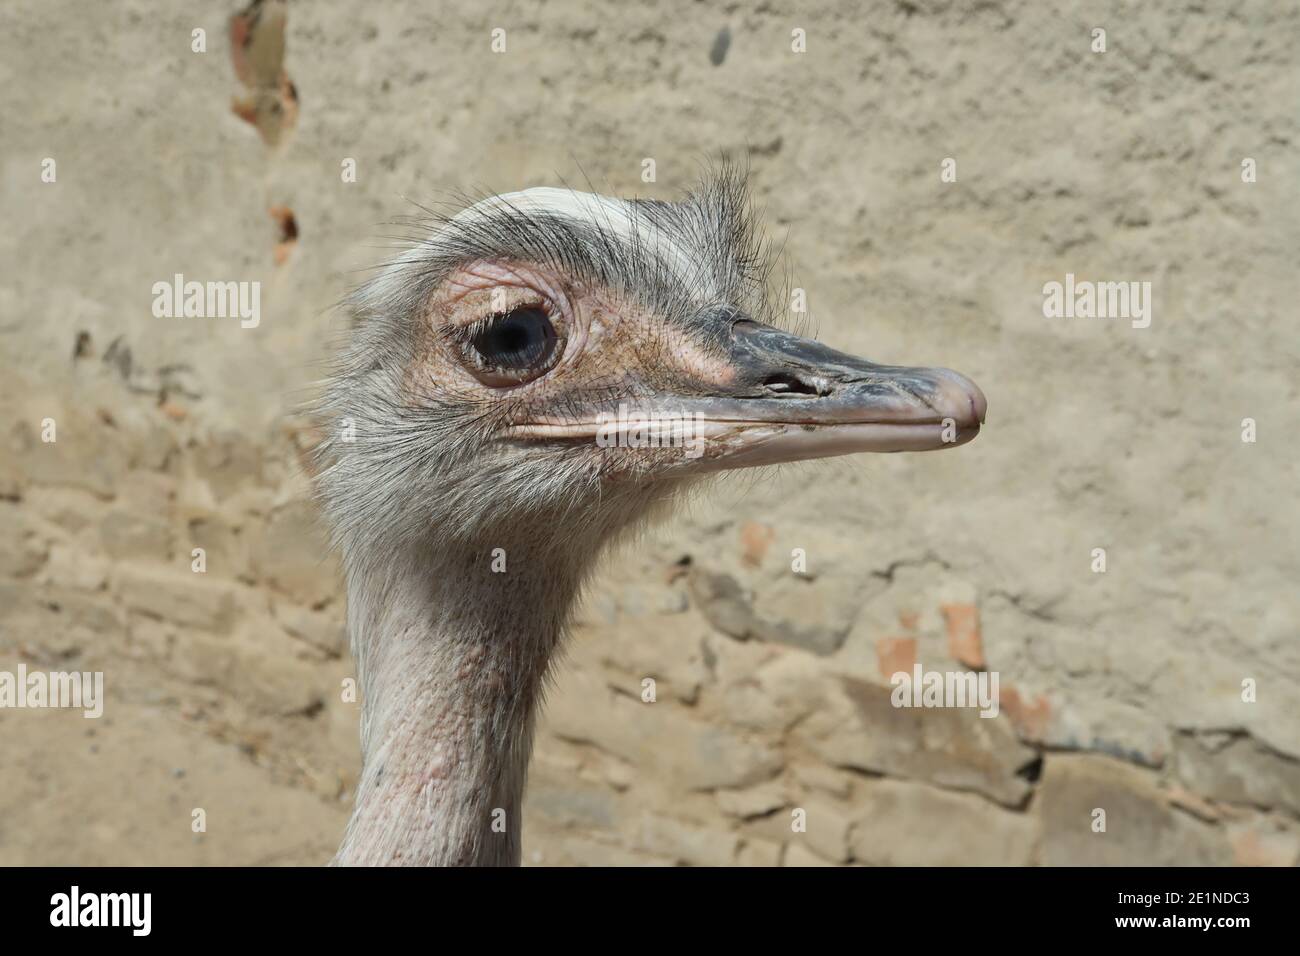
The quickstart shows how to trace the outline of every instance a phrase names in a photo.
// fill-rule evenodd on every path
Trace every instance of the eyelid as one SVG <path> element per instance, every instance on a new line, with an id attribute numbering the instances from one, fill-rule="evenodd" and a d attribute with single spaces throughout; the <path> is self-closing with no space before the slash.
<path id="1" fill-rule="evenodd" d="M 519 305 L 525 304 L 523 300 L 535 297 L 542 302 L 552 304 L 567 315 L 568 293 L 564 283 L 547 271 L 521 263 L 479 261 L 464 265 L 448 279 L 449 304 L 458 308 L 470 303 L 481 313 L 485 313 L 490 306 L 492 311 L 506 311 Z M 491 301 L 492 297 L 504 297 L 502 307 L 497 309 Z"/>
<path id="2" fill-rule="evenodd" d="M 518 308 L 536 307 L 545 311 L 552 320 L 567 324 L 572 318 L 572 308 L 563 290 L 550 290 L 531 283 L 521 283 L 511 285 L 502 283 L 476 288 L 454 298 L 449 312 L 470 312 L 471 318 L 457 320 L 449 316 L 434 329 L 440 334 L 454 336 L 462 329 L 478 326 L 496 316 L 503 315 Z M 500 301 L 494 303 L 494 296 Z"/>
<path id="3" fill-rule="evenodd" d="M 552 309 L 550 302 L 525 300 L 510 304 L 503 308 L 486 315 L 481 315 L 467 322 L 447 323 L 436 329 L 438 333 L 465 345 L 492 324 L 514 311 L 529 308 L 537 308 L 544 312 L 554 325 L 559 311 Z"/>

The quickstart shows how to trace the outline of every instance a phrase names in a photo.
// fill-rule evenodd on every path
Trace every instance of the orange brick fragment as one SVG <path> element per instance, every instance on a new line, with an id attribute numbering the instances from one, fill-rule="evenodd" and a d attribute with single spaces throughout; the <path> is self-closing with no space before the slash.
<path id="1" fill-rule="evenodd" d="M 1014 687 L 1005 684 L 1000 688 L 1001 708 L 1013 722 L 1021 738 L 1030 741 L 1043 741 L 1051 719 L 1051 707 L 1046 697 L 1040 694 L 1031 702 L 1026 701 Z"/>
<path id="2" fill-rule="evenodd" d="M 912 674 L 917 658 L 917 640 L 911 637 L 890 637 L 877 640 L 876 645 L 880 675 L 887 680 L 900 671 Z"/>
<path id="3" fill-rule="evenodd" d="M 775 537 L 774 529 L 770 526 L 762 523 L 750 521 L 743 524 L 740 530 L 740 535 L 742 547 L 742 560 L 748 565 L 755 567 L 760 566 L 771 543 Z"/>
<path id="4" fill-rule="evenodd" d="M 975 604 L 942 604 L 941 609 L 945 619 L 948 640 L 949 656 L 973 669 L 984 669 L 986 665 L 982 645 L 978 609 Z"/>

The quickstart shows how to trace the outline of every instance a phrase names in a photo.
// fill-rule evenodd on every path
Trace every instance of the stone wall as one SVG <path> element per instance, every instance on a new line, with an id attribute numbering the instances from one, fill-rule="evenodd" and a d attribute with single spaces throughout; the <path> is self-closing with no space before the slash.
<path id="1" fill-rule="evenodd" d="M 339 692 L 351 672 L 338 574 L 310 500 L 306 453 L 318 438 L 298 411 L 342 322 L 327 308 L 375 255 L 376 224 L 434 190 L 552 184 L 578 160 L 604 191 L 671 197 L 710 149 L 750 150 L 756 193 L 808 291 L 825 341 L 887 361 L 950 365 L 972 375 L 990 396 L 989 428 L 959 453 L 801 466 L 758 480 L 733 480 L 612 561 L 591 589 L 547 705 L 526 800 L 524 854 L 530 864 L 1294 864 L 1300 860 L 1300 738 L 1295 469 L 1285 436 L 1296 432 L 1294 217 L 1296 72 L 1287 66 L 1297 15 L 1259 3 L 1220 16 L 1160 2 L 1099 10 L 1114 47 L 1102 60 L 1087 52 L 1092 22 L 1013 2 L 966 12 L 942 3 L 718 13 L 651 2 L 614 16 L 579 0 L 504 15 L 513 46 L 493 60 L 489 19 L 474 4 L 435 19 L 423 3 L 359 6 L 322 0 L 289 7 L 282 71 L 242 63 L 226 36 L 236 5 L 120 3 L 97 34 L 72 2 L 19 3 L 1 57 L 22 81 L 2 88 L 5 200 L 20 227 L 1 236 L 0 337 L 0 665 L 105 671 L 106 717 L 0 709 L 0 863 L 322 863 L 344 826 L 357 774 L 357 707 Z M 1041 286 L 1066 274 L 1156 279 L 1159 313 L 1146 335 L 1119 325 L 1055 325 L 1041 316 Z M 152 318 L 149 287 L 174 274 L 264 283 L 259 328 Z M 919 663 L 928 670 L 999 673 L 1001 713 L 891 707 L 888 676 Z M 790 59 L 790 26 L 808 30 L 807 58 Z M 1238 163 L 1258 155 L 1262 178 L 1244 187 Z M 939 160 L 957 155 L 959 182 L 941 186 Z M 1258 444 L 1240 442 L 1244 416 L 1261 421 Z M 658 157 L 658 182 L 639 182 L 645 155 Z M 44 156 L 58 157 L 58 183 L 40 182 Z M 207 27 L 208 53 L 190 52 L 191 29 Z M 22 98 L 40 76 L 40 115 Z M 357 183 L 339 180 L 346 157 L 357 159 Z M 1089 567 L 1095 547 L 1108 549 L 1107 572 Z M 208 812 L 207 833 L 190 830 L 195 807 Z"/>

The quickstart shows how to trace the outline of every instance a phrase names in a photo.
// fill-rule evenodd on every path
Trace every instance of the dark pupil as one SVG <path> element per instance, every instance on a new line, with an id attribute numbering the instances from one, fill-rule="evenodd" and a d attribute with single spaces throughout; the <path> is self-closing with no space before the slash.
<path id="1" fill-rule="evenodd" d="M 539 364 L 546 359 L 555 335 L 549 319 L 541 308 L 525 307 L 514 310 L 492 320 L 473 340 L 474 347 L 489 364 L 498 368 L 522 370 Z"/>

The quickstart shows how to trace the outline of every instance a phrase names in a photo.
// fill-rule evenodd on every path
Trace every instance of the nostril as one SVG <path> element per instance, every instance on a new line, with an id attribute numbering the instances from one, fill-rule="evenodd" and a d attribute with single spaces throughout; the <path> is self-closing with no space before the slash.
<path id="1" fill-rule="evenodd" d="M 829 394 L 829 389 L 824 387 L 822 383 L 807 379 L 788 373 L 775 373 L 764 379 L 763 386 L 769 391 L 779 395 L 794 395 L 817 396 Z"/>

